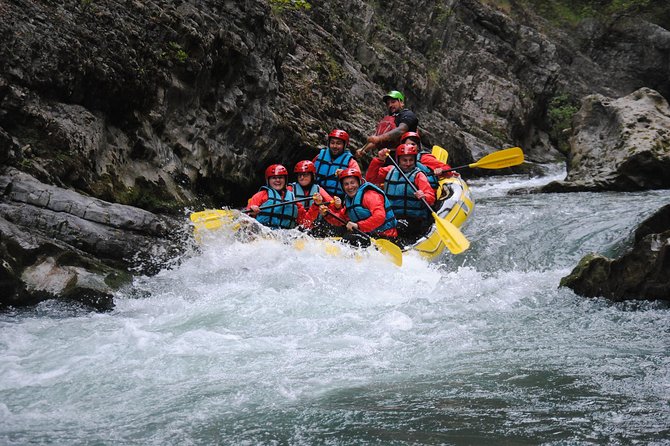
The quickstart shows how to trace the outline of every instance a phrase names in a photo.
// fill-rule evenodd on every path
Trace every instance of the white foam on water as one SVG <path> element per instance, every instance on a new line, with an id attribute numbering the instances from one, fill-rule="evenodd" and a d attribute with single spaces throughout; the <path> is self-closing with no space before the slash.
<path id="1" fill-rule="evenodd" d="M 670 391 L 667 308 L 645 303 L 633 309 L 598 299 L 583 299 L 557 285 L 581 256 L 583 246 L 619 247 L 630 228 L 657 205 L 651 202 L 633 212 L 628 211 L 641 195 L 615 196 L 588 194 L 575 196 L 590 207 L 621 215 L 614 225 L 610 215 L 566 212 L 558 197 L 485 198 L 466 233 L 474 246 L 459 258 L 447 255 L 430 265 L 413 253 L 403 255 L 403 267 L 396 267 L 381 252 L 338 246 L 333 256 L 333 248 L 309 239 L 297 250 L 292 244 L 298 233 L 246 243 L 224 234 L 209 238 L 197 254 L 155 276 L 138 278 L 130 289 L 118 294 L 114 311 L 101 314 L 73 311 L 58 303 L 44 303 L 35 311 L 0 317 L 0 439 L 2 443 L 259 444 L 378 444 L 397 441 L 422 442 L 419 432 L 445 435 L 446 442 L 458 443 L 460 438 L 497 442 L 525 437 L 540 442 L 647 442 L 660 441 L 666 431 Z M 668 202 L 666 194 L 649 194 L 656 203 Z"/>

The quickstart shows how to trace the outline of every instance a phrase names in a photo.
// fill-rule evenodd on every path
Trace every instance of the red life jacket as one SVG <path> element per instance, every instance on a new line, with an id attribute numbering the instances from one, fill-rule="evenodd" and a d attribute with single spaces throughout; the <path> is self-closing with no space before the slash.
<path id="1" fill-rule="evenodd" d="M 387 115 L 378 123 L 375 134 L 376 136 L 381 135 L 390 131 L 397 127 L 395 121 L 395 116 L 391 115 Z M 388 148 L 394 151 L 396 147 L 382 147 L 384 148 Z"/>
<path id="2" fill-rule="evenodd" d="M 395 117 L 391 115 L 387 115 L 379 122 L 377 126 L 375 135 L 377 136 L 388 132 L 396 128 Z"/>

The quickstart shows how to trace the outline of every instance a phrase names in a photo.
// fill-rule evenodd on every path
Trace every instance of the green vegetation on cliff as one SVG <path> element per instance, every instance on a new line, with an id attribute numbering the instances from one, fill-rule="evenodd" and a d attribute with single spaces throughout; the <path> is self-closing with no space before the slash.
<path id="1" fill-rule="evenodd" d="M 569 151 L 568 136 L 567 132 L 572 126 L 572 119 L 574 115 L 579 109 L 578 103 L 567 94 L 561 93 L 553 97 L 549 103 L 547 111 L 547 115 L 550 126 L 549 135 L 562 153 L 566 153 Z"/>
<path id="2" fill-rule="evenodd" d="M 273 10 L 277 12 L 281 12 L 285 10 L 307 10 L 311 9 L 311 4 L 304 0 L 268 0 Z"/>
<path id="3" fill-rule="evenodd" d="M 574 26 L 583 20 L 591 18 L 600 20 L 604 23 L 611 24 L 623 19 L 633 17 L 640 17 L 658 25 L 667 28 L 670 21 L 670 2 L 664 1 L 640 0 L 480 0 L 485 4 L 493 6 L 506 13 L 513 16 L 518 14 L 520 10 L 533 12 L 559 27 Z"/>
<path id="4" fill-rule="evenodd" d="M 520 4 L 531 9 L 557 25 L 575 25 L 586 18 L 595 18 L 607 23 L 611 23 L 628 17 L 639 16 L 664 27 L 670 20 L 670 4 L 666 2 L 659 2 L 648 0 L 528 0 L 519 0 Z M 501 0 L 501 3 L 510 4 L 505 0 Z"/>

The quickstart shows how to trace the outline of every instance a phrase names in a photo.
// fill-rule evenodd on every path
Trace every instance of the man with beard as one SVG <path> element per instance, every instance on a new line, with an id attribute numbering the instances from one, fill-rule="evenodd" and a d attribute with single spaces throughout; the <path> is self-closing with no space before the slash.
<path id="1" fill-rule="evenodd" d="M 386 148 L 393 150 L 400 143 L 400 139 L 403 134 L 407 132 L 416 132 L 418 127 L 418 119 L 412 110 L 406 109 L 404 104 L 405 98 L 401 92 L 394 90 L 383 96 L 383 101 L 386 105 L 388 114 L 378 123 L 375 133 L 367 138 L 367 144 L 357 152 L 357 157 L 375 148 L 381 149 Z"/>

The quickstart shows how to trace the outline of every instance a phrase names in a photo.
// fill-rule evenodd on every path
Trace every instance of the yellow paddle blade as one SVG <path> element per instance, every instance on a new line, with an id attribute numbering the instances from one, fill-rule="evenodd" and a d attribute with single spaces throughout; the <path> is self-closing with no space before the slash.
<path id="1" fill-rule="evenodd" d="M 337 244 L 327 239 L 318 239 L 310 241 L 315 246 L 321 248 L 327 254 L 333 256 L 341 256 L 342 252 L 341 247 Z M 308 239 L 297 239 L 293 241 L 293 247 L 297 250 L 302 251 L 308 248 Z"/>
<path id="2" fill-rule="evenodd" d="M 293 242 L 293 246 L 296 250 L 301 251 L 305 249 L 306 245 L 306 241 L 303 239 L 298 239 Z"/>
<path id="3" fill-rule="evenodd" d="M 330 255 L 333 256 L 341 256 L 342 251 L 340 247 L 332 243 L 327 243 L 325 246 L 325 252 Z"/>
<path id="4" fill-rule="evenodd" d="M 448 159 L 449 153 L 443 148 L 439 146 L 435 145 L 432 148 L 432 155 L 439 161 L 446 164 Z"/>
<path id="5" fill-rule="evenodd" d="M 229 210 L 217 210 L 207 210 L 193 213 L 190 215 L 190 219 L 194 224 L 194 232 L 197 232 L 205 230 L 216 230 L 225 225 L 229 225 L 236 219 L 239 214 L 239 211 Z"/>
<path id="6" fill-rule="evenodd" d="M 438 234 L 451 253 L 456 254 L 461 253 L 469 248 L 470 243 L 458 228 L 450 222 L 441 218 L 436 213 L 432 213 L 435 221 Z"/>
<path id="7" fill-rule="evenodd" d="M 496 169 L 514 166 L 523 163 L 524 159 L 524 155 L 522 149 L 518 147 L 514 147 L 512 148 L 506 149 L 488 154 L 477 162 L 467 165 L 470 167 L 475 167 L 489 169 Z"/>
<path id="8" fill-rule="evenodd" d="M 372 238 L 372 243 L 378 248 L 380 252 L 386 255 L 398 266 L 402 266 L 402 252 L 400 248 L 396 245 L 390 241 L 385 239 L 376 239 Z"/>
<path id="9" fill-rule="evenodd" d="M 207 221 L 211 220 L 226 219 L 232 219 L 236 217 L 239 213 L 239 211 L 231 210 L 213 209 L 215 210 L 206 210 L 190 214 L 190 220 L 194 223 L 198 223 Z"/>

